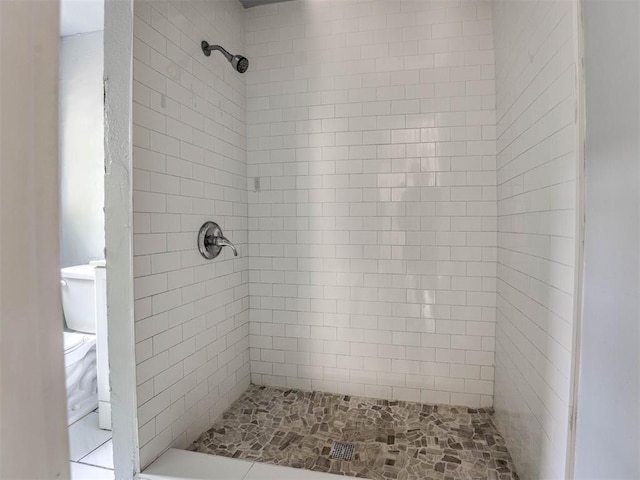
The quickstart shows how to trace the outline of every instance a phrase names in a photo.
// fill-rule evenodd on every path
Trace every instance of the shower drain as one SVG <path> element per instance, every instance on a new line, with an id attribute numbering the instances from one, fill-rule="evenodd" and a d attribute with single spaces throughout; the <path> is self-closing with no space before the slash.
<path id="1" fill-rule="evenodd" d="M 351 461 L 355 452 L 355 445 L 337 442 L 334 442 L 331 447 L 331 449 L 329 454 L 330 458 Z"/>

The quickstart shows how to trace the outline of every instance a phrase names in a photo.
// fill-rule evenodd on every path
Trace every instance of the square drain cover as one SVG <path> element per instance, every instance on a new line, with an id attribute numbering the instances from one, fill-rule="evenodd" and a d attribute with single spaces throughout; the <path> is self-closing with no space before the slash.
<path id="1" fill-rule="evenodd" d="M 331 447 L 330 454 L 329 453 L 330 458 L 351 461 L 355 452 L 355 445 L 337 442 L 334 442 Z"/>

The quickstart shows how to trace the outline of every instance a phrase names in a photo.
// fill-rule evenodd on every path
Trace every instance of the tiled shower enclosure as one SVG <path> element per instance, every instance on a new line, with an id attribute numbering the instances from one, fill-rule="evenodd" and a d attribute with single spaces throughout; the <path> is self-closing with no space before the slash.
<path id="1" fill-rule="evenodd" d="M 244 9 L 238 0 L 135 0 L 133 92 L 134 255 L 138 420 L 142 467 L 171 445 L 186 448 L 213 424 L 251 385 L 403 402 L 495 409 L 495 421 L 521 478 L 563 478 L 567 436 L 573 300 L 576 176 L 576 5 L 569 1 L 381 0 L 296 0 Z M 212 262 L 201 257 L 194 243 L 199 226 L 215 220 L 240 251 L 238 258 L 226 251 Z M 199 47 L 202 39 L 249 58 L 249 71 L 239 75 L 219 53 L 206 58 Z"/>

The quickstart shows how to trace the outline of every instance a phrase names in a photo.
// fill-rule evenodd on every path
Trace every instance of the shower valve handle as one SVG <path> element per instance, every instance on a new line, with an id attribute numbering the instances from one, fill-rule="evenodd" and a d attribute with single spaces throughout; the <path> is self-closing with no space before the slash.
<path id="1" fill-rule="evenodd" d="M 238 256 L 237 250 L 233 243 L 224 236 L 221 229 L 217 223 L 209 221 L 202 225 L 198 234 L 198 248 L 202 256 L 207 259 L 212 259 L 217 257 L 220 253 L 223 247 L 229 247 L 234 251 L 234 256 Z"/>
<path id="2" fill-rule="evenodd" d="M 217 236 L 213 237 L 205 237 L 205 243 L 209 245 L 217 246 L 222 247 L 226 246 L 231 248 L 234 252 L 234 256 L 238 256 L 237 250 L 233 243 L 223 236 Z"/>

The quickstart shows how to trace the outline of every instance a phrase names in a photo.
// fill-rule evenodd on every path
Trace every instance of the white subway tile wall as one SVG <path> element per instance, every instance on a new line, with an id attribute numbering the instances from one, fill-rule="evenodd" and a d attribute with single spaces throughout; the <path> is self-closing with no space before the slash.
<path id="1" fill-rule="evenodd" d="M 244 50 L 244 12 L 238 0 L 190 1 L 135 0 L 133 87 L 133 136 L 135 323 L 139 439 L 141 466 L 145 466 L 171 445 L 184 448 L 212 423 L 219 414 L 246 389 L 249 383 L 249 301 L 247 239 L 246 144 L 246 87 L 244 78 L 231 67 L 221 54 L 204 57 L 200 47 L 201 40 L 222 44 L 232 52 Z M 235 259 L 227 249 L 213 262 L 201 258 L 196 246 L 197 229 L 207 220 L 216 220 L 239 249 L 241 255 Z"/>
<path id="2" fill-rule="evenodd" d="M 522 479 L 565 479 L 565 459 L 567 447 L 574 291 L 575 219 L 577 157 L 576 101 L 576 2 L 554 1 L 495 2 L 493 20 L 496 50 L 497 107 L 498 256 L 496 375 L 495 396 L 496 418 Z"/>
<path id="3" fill-rule="evenodd" d="M 494 57 L 490 2 L 472 2 L 302 0 L 248 9 L 245 14 L 247 55 L 252 63 L 247 78 L 247 146 L 249 215 L 251 380 L 255 383 L 415 401 L 491 406 L 493 394 L 496 299 L 496 149 Z"/>

